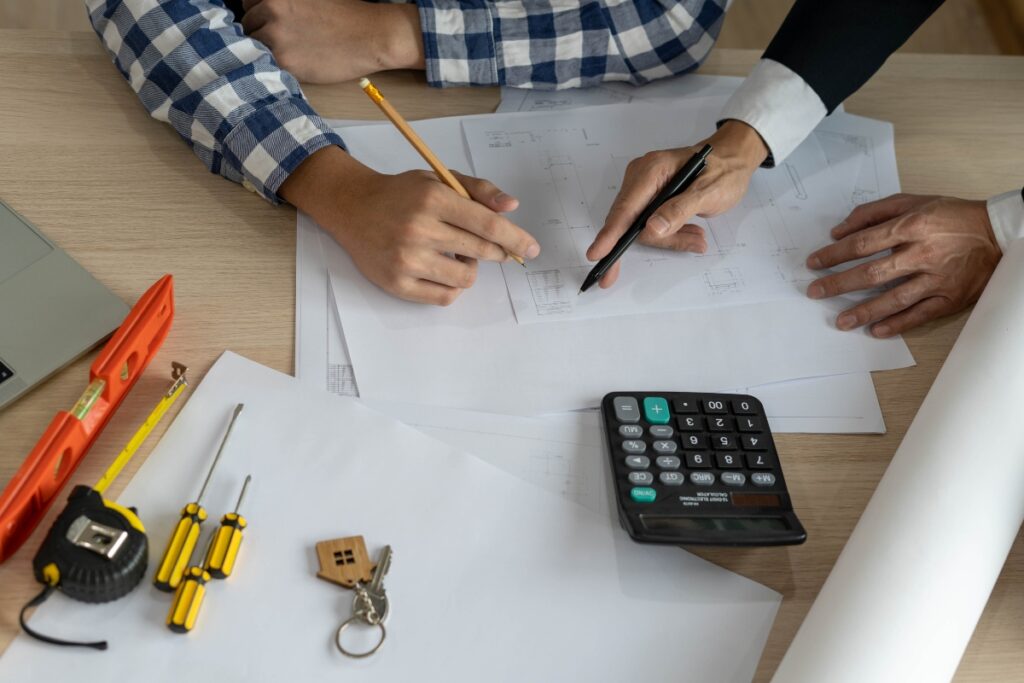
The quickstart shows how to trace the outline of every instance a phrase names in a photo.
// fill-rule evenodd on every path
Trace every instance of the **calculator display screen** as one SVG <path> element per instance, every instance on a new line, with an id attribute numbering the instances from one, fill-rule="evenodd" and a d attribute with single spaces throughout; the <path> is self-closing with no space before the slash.
<path id="1" fill-rule="evenodd" d="M 662 531 L 741 531 L 764 530 L 788 530 L 789 526 L 784 519 L 771 517 L 745 518 L 740 517 L 720 518 L 660 516 L 640 515 L 644 525 L 649 531 L 657 532 Z"/>

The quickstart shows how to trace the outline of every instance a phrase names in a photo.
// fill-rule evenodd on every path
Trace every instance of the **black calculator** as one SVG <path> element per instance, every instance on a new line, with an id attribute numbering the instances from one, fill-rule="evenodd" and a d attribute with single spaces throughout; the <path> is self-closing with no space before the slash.
<path id="1" fill-rule="evenodd" d="M 621 524 L 634 541 L 645 543 L 724 546 L 759 546 L 799 544 L 806 540 L 806 532 L 795 515 L 762 403 L 751 395 L 661 392 L 616 392 L 606 395 L 602 402 L 613 482 Z"/>

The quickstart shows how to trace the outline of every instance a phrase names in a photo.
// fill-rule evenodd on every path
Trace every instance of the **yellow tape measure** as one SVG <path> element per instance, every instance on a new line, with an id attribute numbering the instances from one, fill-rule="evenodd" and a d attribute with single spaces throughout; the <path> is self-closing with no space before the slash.
<path id="1" fill-rule="evenodd" d="M 106 649 L 106 642 L 80 642 L 57 639 L 33 631 L 24 620 L 26 610 L 43 602 L 56 589 L 74 599 L 89 603 L 99 603 L 115 600 L 131 592 L 143 578 L 148 560 L 148 542 L 143 525 L 134 508 L 127 508 L 103 497 L 103 493 L 134 455 L 156 425 L 187 387 L 184 365 L 172 363 L 172 385 L 93 489 L 81 484 L 72 490 L 66 506 L 54 523 L 33 560 L 33 568 L 37 580 L 45 585 L 43 591 L 22 609 L 19 620 L 23 628 L 31 637 L 51 644 Z"/>
<path id="2" fill-rule="evenodd" d="M 108 487 L 134 455 L 156 425 L 188 385 L 185 375 L 187 369 L 184 365 L 174 362 L 172 366 L 172 377 L 174 383 L 127 444 L 95 486 L 94 489 L 102 495 Z"/>

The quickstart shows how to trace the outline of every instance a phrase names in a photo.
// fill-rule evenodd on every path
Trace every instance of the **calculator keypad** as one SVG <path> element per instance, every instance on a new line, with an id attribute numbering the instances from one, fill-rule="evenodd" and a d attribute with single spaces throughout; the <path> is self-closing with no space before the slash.
<path id="1" fill-rule="evenodd" d="M 660 396 L 628 397 L 618 396 L 613 401 L 615 416 L 618 421 L 617 432 L 622 438 L 618 445 L 628 471 L 628 480 L 631 485 L 643 489 L 633 500 L 639 503 L 654 503 L 662 493 L 654 486 L 678 487 L 688 482 L 694 486 L 705 487 L 720 484 L 733 489 L 755 487 L 764 488 L 774 486 L 777 480 L 773 472 L 775 461 L 768 453 L 770 438 L 764 428 L 763 416 L 757 414 L 757 404 L 749 399 L 703 398 L 675 398 L 671 402 Z M 670 424 L 673 419 L 681 432 L 677 433 Z M 655 461 L 643 454 L 653 450 Z M 648 423 L 646 430 L 637 415 Z"/>
<path id="2" fill-rule="evenodd" d="M 621 514 L 635 540 L 644 540 L 644 519 L 658 519 L 662 525 L 653 533 L 655 542 L 669 542 L 671 538 L 686 536 L 688 542 L 702 542 L 698 535 L 675 534 L 675 529 L 694 529 L 700 526 L 675 526 L 668 520 L 701 517 L 719 522 L 719 517 L 751 522 L 747 543 L 763 529 L 780 529 L 776 526 L 757 526 L 756 521 L 772 522 L 786 515 L 791 533 L 784 539 L 764 542 L 787 543 L 801 542 L 806 535 L 792 511 L 772 437 L 760 401 L 744 395 L 657 393 L 610 394 L 603 404 Z"/>

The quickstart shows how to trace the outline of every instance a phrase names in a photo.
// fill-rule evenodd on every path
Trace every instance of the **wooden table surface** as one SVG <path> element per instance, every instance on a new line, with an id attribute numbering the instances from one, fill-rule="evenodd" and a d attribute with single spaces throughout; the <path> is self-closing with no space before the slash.
<path id="1" fill-rule="evenodd" d="M 160 274 L 174 273 L 177 309 L 175 325 L 161 352 L 78 471 L 74 481 L 94 481 L 166 389 L 172 359 L 186 363 L 197 382 L 225 348 L 287 373 L 293 371 L 295 218 L 293 208 L 271 206 L 232 183 L 210 175 L 169 127 L 151 120 L 91 34 L 0 29 L 0 195 L 126 301 L 133 302 Z M 702 556 L 780 591 L 784 598 L 756 679 L 769 679 L 878 482 L 965 320 L 963 313 L 911 333 L 906 339 L 918 363 L 915 368 L 874 374 L 888 433 L 883 436 L 783 435 L 777 439 L 786 462 L 786 476 L 810 538 L 802 547 L 699 551 Z M 1024 176 L 1024 57 L 898 55 L 846 105 L 849 112 L 894 121 L 900 175 L 904 191 L 982 198 L 1020 185 Z M 960 667 L 958 681 L 1024 680 L 1024 545 L 1016 544 Z M 9 479 L 57 410 L 70 408 L 84 387 L 93 353 L 62 372 L 0 414 L 0 484 Z M 491 112 L 499 100 L 497 89 L 428 90 L 420 74 L 394 73 L 376 78 L 399 110 L 411 118 Z M 17 555 L 0 568 L 0 649 L 17 633 L 17 610 L 37 588 L 31 576 L 30 561 L 55 511 Z M 355 85 L 308 87 L 306 92 L 321 115 L 342 118 L 380 118 L 379 113 Z M 754 51 L 714 51 L 701 73 L 743 76 L 759 56 Z M 965 454 L 965 475 L 984 483 L 984 453 Z M 152 438 L 111 492 L 116 496 L 156 441 Z"/>

